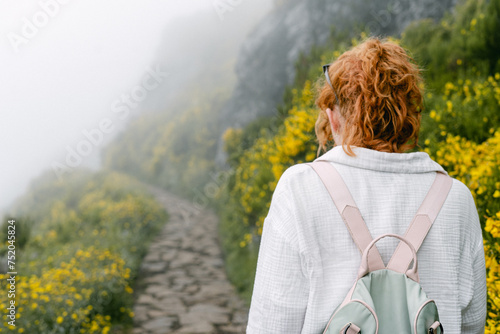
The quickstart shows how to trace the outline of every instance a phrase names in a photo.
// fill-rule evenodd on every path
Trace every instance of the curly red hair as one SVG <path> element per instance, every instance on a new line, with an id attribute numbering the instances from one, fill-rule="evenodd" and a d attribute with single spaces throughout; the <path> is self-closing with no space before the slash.
<path id="1" fill-rule="evenodd" d="M 342 146 L 348 155 L 354 156 L 351 146 L 363 147 L 380 151 L 400 153 L 413 148 L 417 145 L 421 116 L 423 108 L 423 93 L 419 87 L 422 81 L 419 69 L 403 48 L 395 43 L 374 38 L 370 38 L 342 54 L 329 68 L 329 74 L 332 85 L 337 94 L 340 112 L 345 121 L 342 133 Z M 326 112 L 327 108 L 334 109 L 336 101 L 334 93 L 322 75 L 318 83 L 319 87 L 316 103 L 320 110 L 315 129 L 320 148 L 326 150 L 328 141 L 332 139 L 331 129 Z"/>

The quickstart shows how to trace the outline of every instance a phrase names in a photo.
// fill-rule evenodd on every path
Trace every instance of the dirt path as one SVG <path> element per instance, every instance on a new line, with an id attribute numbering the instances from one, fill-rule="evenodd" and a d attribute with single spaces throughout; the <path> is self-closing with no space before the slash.
<path id="1" fill-rule="evenodd" d="M 134 306 L 134 333 L 245 333 L 248 309 L 236 295 L 234 289 L 227 279 L 218 242 L 217 229 L 218 219 L 213 212 L 206 210 L 199 210 L 192 204 L 160 189 L 151 187 L 151 191 L 170 214 L 170 219 L 161 232 L 152 243 L 141 267 L 137 284 L 138 297 Z"/>

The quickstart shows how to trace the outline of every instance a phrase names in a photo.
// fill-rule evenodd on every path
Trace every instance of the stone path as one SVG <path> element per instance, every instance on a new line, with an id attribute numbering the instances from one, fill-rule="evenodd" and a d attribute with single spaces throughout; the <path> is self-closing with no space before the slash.
<path id="1" fill-rule="evenodd" d="M 158 188 L 150 187 L 151 192 L 155 195 L 158 201 L 164 205 L 171 217 L 161 232 L 152 243 L 141 267 L 136 287 L 137 297 L 134 308 L 134 334 L 145 333 L 245 333 L 248 309 L 236 295 L 234 289 L 227 279 L 218 240 L 217 226 L 218 220 L 215 214 L 208 210 L 199 210 L 192 204 Z"/>

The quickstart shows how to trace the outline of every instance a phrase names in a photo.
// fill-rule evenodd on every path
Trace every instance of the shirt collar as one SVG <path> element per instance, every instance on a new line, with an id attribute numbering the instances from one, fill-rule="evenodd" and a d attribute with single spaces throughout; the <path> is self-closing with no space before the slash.
<path id="1" fill-rule="evenodd" d="M 370 149 L 351 146 L 353 151 L 357 156 L 353 157 L 347 155 L 341 146 L 336 146 L 315 160 L 316 161 L 328 161 L 359 168 L 374 170 L 385 172 L 400 173 L 416 173 L 441 172 L 446 173 L 442 166 L 431 159 L 427 153 L 423 152 L 401 153 L 394 153 L 382 152 Z"/>

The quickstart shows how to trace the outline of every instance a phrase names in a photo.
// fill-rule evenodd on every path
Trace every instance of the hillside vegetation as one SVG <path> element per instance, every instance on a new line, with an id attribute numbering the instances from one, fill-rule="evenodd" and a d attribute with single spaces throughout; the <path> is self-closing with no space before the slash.
<path id="1" fill-rule="evenodd" d="M 217 111 L 221 105 L 221 101 L 228 95 L 226 90 L 216 90 L 212 98 L 208 93 L 196 90 L 188 92 L 184 95 L 185 99 L 190 99 L 189 108 L 167 113 L 148 113 L 134 120 L 124 132 L 119 135 L 117 139 L 106 148 L 103 154 L 104 166 L 105 170 L 112 170 L 121 171 L 135 176 L 143 181 L 167 188 L 185 196 L 194 196 L 210 180 L 209 173 L 216 170 L 214 158 L 217 147 L 217 135 L 220 131 Z"/>

